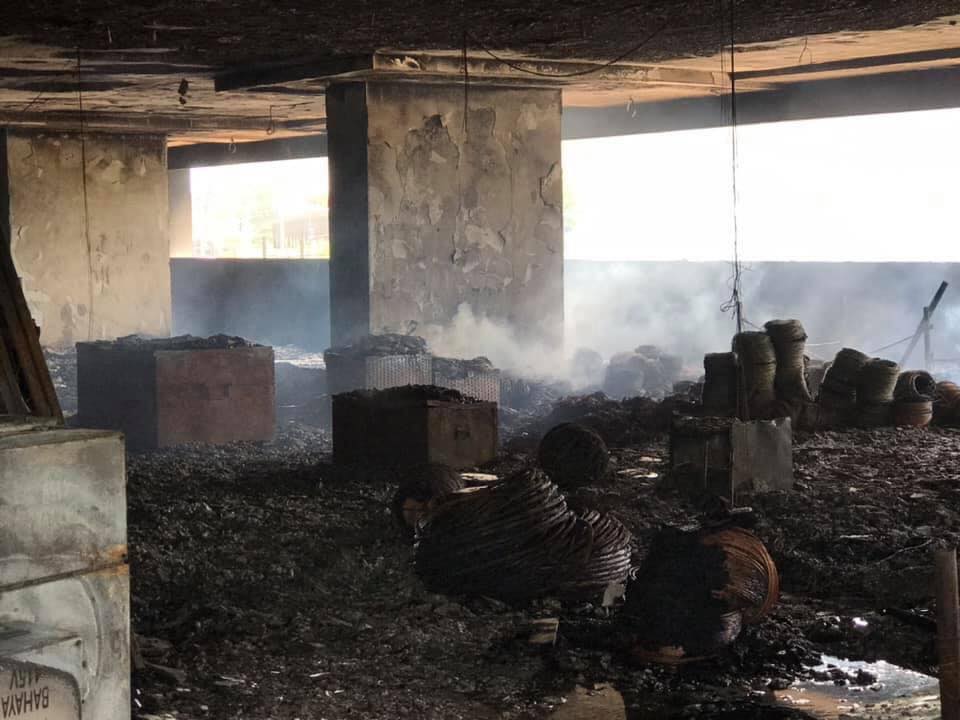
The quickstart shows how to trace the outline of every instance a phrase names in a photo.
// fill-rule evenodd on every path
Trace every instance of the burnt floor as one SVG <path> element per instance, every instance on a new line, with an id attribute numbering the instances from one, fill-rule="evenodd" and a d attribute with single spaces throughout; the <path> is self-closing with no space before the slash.
<path id="1" fill-rule="evenodd" d="M 931 552 L 960 538 L 960 485 L 955 467 L 960 451 L 960 431 L 887 430 L 813 434 L 798 438 L 794 491 L 746 499 L 757 511 L 760 532 L 780 565 L 785 596 L 777 611 L 715 662 L 680 673 L 629 667 L 612 648 L 610 619 L 592 607 L 563 607 L 549 600 L 518 609 L 488 601 L 434 595 L 426 592 L 412 571 L 412 549 L 395 527 L 387 506 L 397 480 L 392 474 L 337 468 L 328 463 L 329 438 L 320 430 L 290 424 L 275 443 L 214 448 L 188 447 L 129 457 L 130 546 L 133 582 L 133 626 L 147 662 L 157 665 L 135 676 L 140 714 L 189 718 L 522 718 L 547 716 L 573 686 L 609 682 L 623 694 L 632 717 L 720 716 L 732 695 L 782 684 L 802 673 L 802 659 L 818 652 L 857 658 L 882 658 L 924 671 L 936 670 L 929 611 Z M 574 500 L 613 512 L 635 532 L 637 558 L 660 523 L 688 521 L 694 511 L 662 486 L 666 438 L 658 437 L 615 450 L 619 477 L 614 485 L 583 490 Z M 551 652 L 533 651 L 520 639 L 531 618 L 561 616 L 561 641 Z M 503 458 L 501 470 L 529 460 L 517 453 Z M 763 708 L 764 697 L 755 694 L 749 706 Z"/>

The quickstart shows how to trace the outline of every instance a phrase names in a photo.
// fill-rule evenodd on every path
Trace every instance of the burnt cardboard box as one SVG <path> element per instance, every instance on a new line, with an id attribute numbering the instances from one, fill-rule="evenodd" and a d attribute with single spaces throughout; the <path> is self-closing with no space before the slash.
<path id="1" fill-rule="evenodd" d="M 426 463 L 441 463 L 456 468 L 468 468 L 481 465 L 495 459 L 498 441 L 498 413 L 496 403 L 469 400 L 454 391 L 433 387 L 409 386 L 379 391 L 360 391 L 334 395 L 332 409 L 334 462 L 341 464 L 366 463 L 394 467 Z"/>
<path id="2" fill-rule="evenodd" d="M 159 343 L 78 343 L 78 422 L 84 427 L 123 431 L 130 449 L 142 450 L 193 442 L 219 444 L 237 441 L 265 441 L 273 438 L 276 424 L 274 360 L 272 348 L 259 346 L 216 348 L 167 349 Z"/>
<path id="3" fill-rule="evenodd" d="M 737 492 L 765 492 L 791 489 L 794 483 L 792 456 L 792 427 L 790 418 L 744 422 L 733 418 L 678 416 L 673 419 L 670 436 L 671 479 L 676 487 L 687 494 L 704 497 L 718 495 L 735 503 Z"/>

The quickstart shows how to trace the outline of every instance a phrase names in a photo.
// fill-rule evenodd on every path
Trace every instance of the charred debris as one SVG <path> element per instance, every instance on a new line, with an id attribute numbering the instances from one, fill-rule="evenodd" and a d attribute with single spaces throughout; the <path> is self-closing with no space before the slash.
<path id="1" fill-rule="evenodd" d="M 434 358 L 418 337 L 376 337 L 328 353 L 313 369 L 313 416 L 283 415 L 283 400 L 294 396 L 277 370 L 278 436 L 267 443 L 189 444 L 130 455 L 130 521 L 135 575 L 133 618 L 139 644 L 135 709 L 144 718 L 163 712 L 265 712 L 263 688 L 289 698 L 289 718 L 315 694 L 308 687 L 290 687 L 270 667 L 313 681 L 329 707 L 361 717 L 413 717 L 495 709 L 503 717 L 545 717 L 584 687 L 592 693 L 613 692 L 639 717 L 803 717 L 802 708 L 783 715 L 775 694 L 798 679 L 871 692 L 855 673 L 819 669 L 822 654 L 891 660 L 928 673 L 934 666 L 926 552 L 956 539 L 951 519 L 937 515 L 943 487 L 934 478 L 959 441 L 945 428 L 960 419 L 960 391 L 952 384 L 846 348 L 823 364 L 807 356 L 803 326 L 797 321 L 777 321 L 733 339 L 730 351 L 707 355 L 699 374 L 646 345 L 610 363 L 603 375 L 639 394 L 616 400 L 600 388 L 580 395 L 558 382 L 525 379 L 499 370 L 484 358 L 468 361 Z M 243 340 L 176 340 L 182 350 L 248 348 Z M 495 380 L 497 401 L 469 395 L 464 384 L 488 392 Z M 893 516 L 904 502 L 918 515 L 904 525 Z M 141 339 L 123 339 L 124 350 L 155 348 Z M 904 478 L 896 456 L 915 457 Z M 68 374 L 55 364 L 54 382 Z M 641 389 L 652 376 L 656 391 Z"/>

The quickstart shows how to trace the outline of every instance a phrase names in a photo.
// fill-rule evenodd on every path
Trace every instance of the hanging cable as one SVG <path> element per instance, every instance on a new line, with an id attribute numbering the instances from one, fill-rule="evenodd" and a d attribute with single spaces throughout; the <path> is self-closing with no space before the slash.
<path id="1" fill-rule="evenodd" d="M 81 163 L 81 189 L 83 212 L 83 230 L 87 256 L 88 278 L 87 339 L 93 341 L 94 309 L 94 275 L 93 250 L 89 225 L 89 205 L 86 173 L 87 165 L 85 127 L 82 81 L 82 63 L 80 42 L 76 48 L 77 88 L 79 115 L 79 132 Z M 78 14 L 82 17 L 81 4 L 78 0 L 77 7 Z"/>
<path id="2" fill-rule="evenodd" d="M 614 58 L 595 67 L 569 73 L 552 73 L 539 71 L 523 67 L 508 59 L 502 57 L 490 50 L 478 39 L 474 36 L 470 35 L 471 42 L 493 59 L 519 72 L 539 77 L 554 79 L 560 79 L 587 76 L 607 69 L 636 53 L 657 37 L 668 27 L 669 23 L 665 21 L 661 26 L 644 38 L 641 42 Z"/>
<path id="3" fill-rule="evenodd" d="M 731 153 L 732 211 L 733 251 L 733 273 L 730 299 L 721 307 L 724 312 L 734 312 L 737 333 L 742 333 L 744 322 L 742 300 L 742 268 L 740 256 L 738 225 L 738 204 L 737 181 L 738 159 L 737 134 L 737 102 L 735 68 L 735 0 L 729 0 L 729 42 L 730 66 L 728 75 L 730 80 L 730 107 Z M 723 64 L 724 53 L 721 51 L 721 70 L 725 71 Z M 719 2 L 722 20 L 722 0 Z"/>

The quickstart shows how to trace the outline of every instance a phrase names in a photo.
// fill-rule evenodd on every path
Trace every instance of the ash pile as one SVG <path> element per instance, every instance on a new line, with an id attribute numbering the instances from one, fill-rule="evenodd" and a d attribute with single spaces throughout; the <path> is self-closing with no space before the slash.
<path id="1" fill-rule="evenodd" d="M 157 338 L 136 334 L 119 337 L 112 341 L 104 340 L 84 344 L 104 348 L 143 351 L 181 351 L 220 350 L 257 347 L 263 346 L 241 337 L 219 334 L 207 337 L 194 336 L 189 334 L 165 338 Z"/>
<path id="2" fill-rule="evenodd" d="M 610 397 L 620 399 L 642 396 L 660 400 L 672 393 L 674 384 L 679 380 L 683 369 L 683 362 L 681 358 L 653 345 L 641 345 L 631 352 L 619 353 L 613 356 L 607 365 L 603 384 L 603 392 Z"/>

